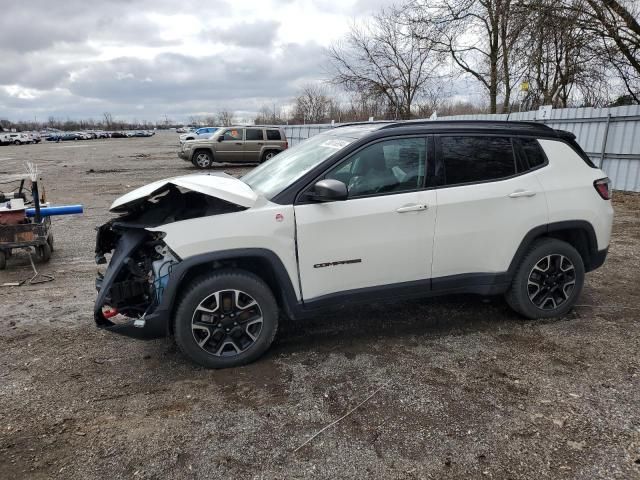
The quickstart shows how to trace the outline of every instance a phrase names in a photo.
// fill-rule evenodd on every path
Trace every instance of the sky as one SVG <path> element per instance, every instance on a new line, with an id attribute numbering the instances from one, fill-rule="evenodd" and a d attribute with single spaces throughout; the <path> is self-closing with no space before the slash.
<path id="1" fill-rule="evenodd" d="M 352 22 L 361 20 L 392 1 L 384 0 L 118 0 L 91 1 L 85 0 L 25 0 L 2 2 L 0 21 L 0 119 L 46 121 L 49 117 L 99 120 L 106 111 L 118 120 L 161 121 L 167 115 L 172 121 L 183 122 L 194 116 L 203 117 L 224 109 L 236 112 L 236 118 L 249 118 L 263 105 L 286 106 L 301 86 L 327 78 L 324 48 L 344 36 Z"/>

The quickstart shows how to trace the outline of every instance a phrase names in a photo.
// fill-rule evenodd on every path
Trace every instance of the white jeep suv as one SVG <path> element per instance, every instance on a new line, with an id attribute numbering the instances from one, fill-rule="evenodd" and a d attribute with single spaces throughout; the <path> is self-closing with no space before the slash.
<path id="1" fill-rule="evenodd" d="M 95 259 L 102 264 L 113 251 L 106 273 L 98 275 L 94 315 L 97 326 L 142 339 L 174 334 L 180 349 L 192 360 L 207 367 L 221 368 L 248 363 L 265 352 L 274 338 L 280 316 L 298 320 L 346 303 L 380 301 L 459 292 L 504 296 L 514 310 L 527 318 L 546 318 L 567 314 L 580 294 L 586 273 L 602 265 L 607 254 L 613 217 L 608 180 L 577 145 L 573 135 L 538 124 L 510 122 L 427 122 L 357 124 L 339 127 L 313 137 L 271 159 L 239 179 L 220 173 L 203 173 L 158 181 L 117 198 L 110 210 L 121 215 L 98 228 Z"/>

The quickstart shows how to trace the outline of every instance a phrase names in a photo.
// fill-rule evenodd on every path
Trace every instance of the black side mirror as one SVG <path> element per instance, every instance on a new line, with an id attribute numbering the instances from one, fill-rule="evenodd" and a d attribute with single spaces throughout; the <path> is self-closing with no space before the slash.
<path id="1" fill-rule="evenodd" d="M 218 142 L 222 142 L 224 139 L 224 135 L 220 135 L 222 136 L 219 136 L 217 140 Z"/>
<path id="2" fill-rule="evenodd" d="M 347 186 L 341 181 L 333 179 L 324 179 L 315 183 L 313 191 L 309 192 L 308 197 L 312 200 L 320 202 L 341 201 L 347 199 L 348 195 Z"/>

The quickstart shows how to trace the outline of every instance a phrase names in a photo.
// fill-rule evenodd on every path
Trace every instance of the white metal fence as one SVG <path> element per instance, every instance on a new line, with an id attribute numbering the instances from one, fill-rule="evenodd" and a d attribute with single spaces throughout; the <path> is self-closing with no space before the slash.
<path id="1" fill-rule="evenodd" d="M 600 166 L 612 180 L 613 189 L 640 192 L 640 105 L 607 108 L 574 108 L 550 110 L 543 119 L 543 112 L 532 111 L 503 114 L 462 115 L 438 118 L 442 120 L 488 120 L 531 121 L 545 123 L 553 128 L 573 132 L 576 136 L 578 142 L 595 164 Z M 307 138 L 340 125 L 336 124 L 292 125 L 283 127 L 292 146 Z"/>

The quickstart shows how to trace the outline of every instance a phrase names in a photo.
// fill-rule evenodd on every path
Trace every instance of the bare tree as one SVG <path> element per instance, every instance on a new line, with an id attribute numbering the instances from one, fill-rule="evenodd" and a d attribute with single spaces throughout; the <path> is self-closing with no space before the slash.
<path id="1" fill-rule="evenodd" d="M 579 12 L 581 16 L 583 28 L 597 36 L 600 40 L 603 54 L 619 77 L 628 93 L 636 103 L 640 103 L 640 3 L 636 0 L 588 0 L 576 1 L 562 0 L 568 11 Z"/>
<path id="2" fill-rule="evenodd" d="M 526 20 L 516 50 L 519 57 L 526 59 L 524 78 L 529 82 L 529 88 L 521 102 L 528 108 L 536 108 L 541 105 L 550 104 L 561 107 L 567 107 L 576 92 L 583 103 L 594 105 L 606 103 L 608 96 L 608 88 L 603 84 L 606 77 L 601 62 L 591 47 L 595 37 L 580 26 L 580 12 L 567 10 L 555 0 L 529 0 L 518 3 L 515 13 Z"/>
<path id="3" fill-rule="evenodd" d="M 379 11 L 370 22 L 360 25 L 354 24 L 344 41 L 329 48 L 328 53 L 332 82 L 351 92 L 361 92 L 366 94 L 368 98 L 375 98 L 388 104 L 399 118 L 411 118 L 413 105 L 424 89 L 437 75 L 438 59 L 428 40 L 418 38 L 411 29 L 411 25 L 399 22 L 398 18 L 401 13 L 399 9 Z"/>
<path id="4" fill-rule="evenodd" d="M 224 109 L 222 109 L 218 112 L 217 117 L 217 121 L 218 125 L 223 126 L 231 126 L 233 123 L 234 116 L 234 112 Z"/>
<path id="5" fill-rule="evenodd" d="M 515 57 L 515 46 L 524 24 L 524 19 L 516 13 L 513 0 L 413 0 L 408 11 L 409 18 L 420 38 L 432 42 L 436 49 L 447 54 L 457 68 L 476 79 L 488 94 L 490 113 L 496 113 L 499 95 L 503 97 L 502 110 L 506 111 L 509 105 L 512 90 L 519 78 Z"/>
<path id="6" fill-rule="evenodd" d="M 263 124 L 280 125 L 286 123 L 286 119 L 283 113 L 282 108 L 278 107 L 274 103 L 270 105 L 263 105 L 259 110 L 257 115 L 254 120 L 256 125 Z"/>
<path id="7" fill-rule="evenodd" d="M 306 85 L 302 90 L 295 98 L 294 119 L 306 123 L 322 123 L 326 121 L 332 103 L 325 90 L 321 87 L 313 85 Z"/>

